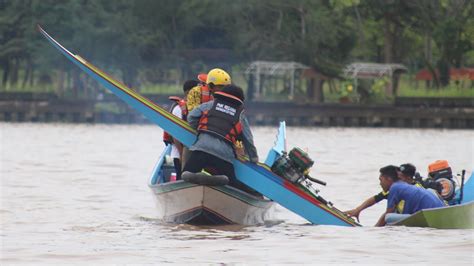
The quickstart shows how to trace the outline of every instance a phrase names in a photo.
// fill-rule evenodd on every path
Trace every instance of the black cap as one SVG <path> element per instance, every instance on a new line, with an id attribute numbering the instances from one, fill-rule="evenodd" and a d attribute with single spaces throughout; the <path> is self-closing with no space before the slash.
<path id="1" fill-rule="evenodd" d="M 187 80 L 183 85 L 183 91 L 186 92 L 190 90 L 194 87 L 198 85 L 198 81 L 194 80 Z"/>
<path id="2" fill-rule="evenodd" d="M 245 99 L 244 93 L 242 89 L 242 88 L 239 87 L 231 84 L 232 85 L 227 85 L 218 92 L 221 92 L 227 94 L 229 94 L 238 98 L 243 102 Z M 215 97 L 219 97 L 219 94 L 217 93 L 216 92 Z"/>
<path id="3" fill-rule="evenodd" d="M 404 164 L 400 165 L 399 170 L 400 168 L 400 172 L 406 176 L 413 178 L 415 175 L 416 171 L 416 167 L 413 165 L 409 163 Z"/>

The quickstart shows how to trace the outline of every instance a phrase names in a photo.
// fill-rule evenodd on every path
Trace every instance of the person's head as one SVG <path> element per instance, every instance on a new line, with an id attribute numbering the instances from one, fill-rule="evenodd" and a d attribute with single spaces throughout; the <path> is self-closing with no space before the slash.
<path id="1" fill-rule="evenodd" d="M 225 97 L 225 99 L 237 102 L 238 103 L 243 103 L 245 99 L 244 93 L 242 89 L 242 88 L 239 87 L 231 84 L 224 87 L 213 95 L 217 98 Z"/>
<path id="2" fill-rule="evenodd" d="M 187 80 L 183 85 L 183 90 L 185 97 L 188 94 L 191 89 L 198 85 L 198 81 L 194 80 Z"/>
<path id="3" fill-rule="evenodd" d="M 231 78 L 229 74 L 225 71 L 221 69 L 217 68 L 210 70 L 207 76 L 206 82 L 212 92 L 220 91 L 224 86 L 232 84 L 231 83 Z"/>
<path id="4" fill-rule="evenodd" d="M 383 167 L 379 169 L 380 174 L 379 179 L 380 181 L 380 185 L 384 191 L 389 191 L 391 185 L 399 180 L 398 175 L 399 168 L 397 166 L 389 165 L 384 167 Z"/>
<path id="5" fill-rule="evenodd" d="M 398 178 L 403 181 L 409 183 L 413 183 L 414 177 L 416 172 L 416 168 L 413 164 L 407 163 L 405 164 L 400 165 L 398 174 Z"/>

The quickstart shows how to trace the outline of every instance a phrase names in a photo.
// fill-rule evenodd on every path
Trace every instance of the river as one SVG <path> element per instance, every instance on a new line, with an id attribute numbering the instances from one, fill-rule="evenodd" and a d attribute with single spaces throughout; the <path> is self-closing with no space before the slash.
<path id="1" fill-rule="evenodd" d="M 147 185 L 149 175 L 163 147 L 161 129 L 152 125 L 112 125 L 0 123 L 0 168 L 1 172 L 0 221 L 0 264 L 99 264 L 103 263 L 134 264 L 194 263 L 205 264 L 384 264 L 415 264 L 474 265 L 474 230 L 441 230 L 425 228 L 392 227 L 378 228 L 372 227 L 385 208 L 386 201 L 364 211 L 359 218 L 364 227 L 358 228 L 310 225 L 302 218 L 279 206 L 274 209 L 272 218 L 265 225 L 249 227 L 232 226 L 208 227 L 163 224 L 158 220 L 153 196 Z M 411 162 L 417 166 L 422 175 L 426 175 L 428 163 L 446 158 L 456 173 L 466 168 L 468 177 L 474 167 L 474 130 L 436 130 L 375 128 L 288 128 L 287 130 L 288 147 L 297 146 L 307 150 L 315 162 L 311 175 L 327 182 L 327 187 L 321 187 L 321 195 L 343 210 L 351 209 L 379 191 L 378 170 L 381 166 Z M 260 158 L 264 159 L 275 138 L 277 128 L 255 127 L 253 131 Z"/>

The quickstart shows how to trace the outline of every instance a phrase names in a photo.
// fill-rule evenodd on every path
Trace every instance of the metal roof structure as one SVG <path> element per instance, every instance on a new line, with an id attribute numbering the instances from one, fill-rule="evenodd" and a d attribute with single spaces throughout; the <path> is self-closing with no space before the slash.
<path id="1" fill-rule="evenodd" d="M 389 64 L 369 63 L 357 62 L 346 66 L 343 71 L 344 75 L 347 77 L 355 79 L 367 79 L 380 78 L 384 76 L 392 76 L 395 71 L 407 72 L 407 68 L 401 64 Z"/>
<path id="2" fill-rule="evenodd" d="M 289 76 L 290 80 L 290 91 L 289 98 L 293 99 L 295 91 L 295 72 L 299 70 L 305 70 L 311 68 L 301 63 L 293 62 L 264 61 L 254 61 L 249 65 L 245 71 L 245 74 L 253 76 L 254 82 L 256 89 L 253 96 L 257 99 L 265 95 L 265 87 L 261 83 L 261 79 L 265 76 L 282 77 Z"/>
<path id="3" fill-rule="evenodd" d="M 343 71 L 343 75 L 354 80 L 354 86 L 358 89 L 358 79 L 375 79 L 384 77 L 389 77 L 389 82 L 385 89 L 385 95 L 393 95 L 393 80 L 394 72 L 398 72 L 400 73 L 407 72 L 407 68 L 403 65 L 399 64 L 391 64 L 369 63 L 357 62 L 346 66 Z"/>
<path id="4" fill-rule="evenodd" d="M 289 72 L 301 69 L 308 69 L 309 67 L 300 63 L 294 62 L 289 62 L 267 61 L 254 61 L 249 65 L 245 71 L 246 74 L 252 74 L 275 75 L 284 75 L 289 73 Z"/>

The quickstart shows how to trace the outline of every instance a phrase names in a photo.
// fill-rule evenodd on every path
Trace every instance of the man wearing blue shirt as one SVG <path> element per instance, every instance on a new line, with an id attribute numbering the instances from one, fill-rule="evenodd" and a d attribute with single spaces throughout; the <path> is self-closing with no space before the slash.
<path id="1" fill-rule="evenodd" d="M 389 191 L 388 197 L 387 208 L 386 212 L 382 215 L 376 225 L 377 226 L 383 226 L 387 223 L 385 219 L 387 214 L 395 212 L 395 208 L 398 203 L 403 200 L 405 202 L 403 210 L 403 214 L 412 214 L 420 210 L 441 207 L 445 204 L 437 197 L 426 189 L 411 185 L 408 184 L 399 180 L 396 166 L 389 165 L 380 169 L 380 176 L 379 178 L 381 187 L 385 191 Z"/>

